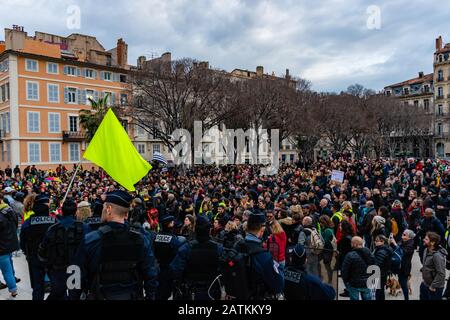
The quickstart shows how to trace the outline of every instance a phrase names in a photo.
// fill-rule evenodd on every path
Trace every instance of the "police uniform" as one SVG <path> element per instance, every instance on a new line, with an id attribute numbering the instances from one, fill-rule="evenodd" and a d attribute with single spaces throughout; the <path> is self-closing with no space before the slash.
<path id="1" fill-rule="evenodd" d="M 101 220 L 101 216 L 103 208 L 103 201 L 99 198 L 95 199 L 93 215 L 85 220 L 85 223 L 90 227 L 88 228 L 92 231 L 96 231 L 102 224 Z"/>
<path id="2" fill-rule="evenodd" d="M 292 265 L 287 267 L 284 271 L 284 278 L 285 282 L 284 295 L 287 300 L 333 300 L 336 295 L 334 288 L 331 286 L 323 283 L 318 277 L 308 274 L 304 269 L 304 265 L 306 261 L 306 251 L 302 245 L 297 244 L 292 253 Z"/>
<path id="3" fill-rule="evenodd" d="M 27 259 L 29 269 L 31 286 L 33 290 L 32 295 L 33 300 L 44 300 L 45 291 L 44 287 L 45 283 L 46 268 L 44 263 L 38 258 L 38 248 L 50 226 L 51 226 L 56 222 L 55 218 L 49 216 L 49 206 L 48 208 L 49 198 L 47 194 L 41 194 L 36 197 L 33 209 L 34 214 L 23 223 L 20 232 L 20 246 Z"/>
<path id="4" fill-rule="evenodd" d="M 174 235 L 173 231 L 165 226 L 175 220 L 174 217 L 169 215 L 162 218 L 160 222 L 162 225 L 162 231 L 157 234 L 154 240 L 154 253 L 159 265 L 160 271 L 158 278 L 159 285 L 158 290 L 157 299 L 163 300 L 167 300 L 170 296 L 173 290 L 173 280 L 170 275 L 169 265 L 175 257 L 182 242 L 178 236 Z"/>
<path id="5" fill-rule="evenodd" d="M 149 237 L 143 234 L 141 229 L 134 228 L 127 223 L 107 222 L 97 230 L 86 235 L 80 246 L 76 256 L 76 261 L 81 269 L 83 290 L 87 293 L 88 299 L 99 300 L 137 300 L 142 299 L 144 290 L 146 299 L 154 299 L 158 285 L 156 261 L 151 246 Z M 117 190 L 107 194 L 106 203 L 112 203 L 129 209 L 131 197 L 127 192 Z M 73 298 L 79 298 L 79 293 Z"/>
<path id="6" fill-rule="evenodd" d="M 208 300 L 213 296 L 217 299 L 219 294 L 217 287 L 213 287 L 212 291 L 208 292 L 212 283 L 219 274 L 219 258 L 223 252 L 223 246 L 211 240 L 209 234 L 211 225 L 208 219 L 203 216 L 199 216 L 196 222 L 195 230 L 196 236 L 196 240 L 187 242 L 180 247 L 176 256 L 170 265 L 170 270 L 175 279 L 179 281 L 182 297 L 173 297 L 177 298 L 199 300 Z"/>
<path id="7" fill-rule="evenodd" d="M 273 259 L 270 253 L 265 250 L 259 252 L 255 249 L 262 247 L 262 240 L 250 233 L 246 234 L 244 245 L 246 252 L 258 252 L 250 255 L 250 267 L 251 271 L 249 276 L 252 278 L 249 281 L 251 294 L 250 299 L 262 299 L 268 296 L 275 296 L 283 293 L 283 277 L 278 270 L 278 264 Z M 253 213 L 249 215 L 248 222 L 249 224 L 256 223 L 263 225 L 265 222 L 265 215 L 261 213 Z"/>
<path id="8" fill-rule="evenodd" d="M 39 247 L 38 256 L 47 266 L 51 283 L 51 290 L 47 300 L 67 300 L 67 267 L 73 263 L 74 256 L 83 238 L 89 231 L 88 225 L 84 223 L 76 221 L 74 216 L 77 210 L 77 204 L 72 200 L 67 198 L 62 207 L 62 216 L 59 216 L 56 223 L 49 228 L 42 242 Z"/>

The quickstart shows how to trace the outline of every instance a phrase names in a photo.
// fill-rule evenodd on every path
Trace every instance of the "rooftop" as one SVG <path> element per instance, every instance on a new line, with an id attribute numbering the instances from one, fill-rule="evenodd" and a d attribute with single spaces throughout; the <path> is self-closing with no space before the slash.
<path id="1" fill-rule="evenodd" d="M 432 82 L 433 80 L 433 73 L 432 73 L 425 75 L 421 76 L 411 79 L 398 83 L 386 86 L 385 88 L 394 87 L 398 87 L 408 85 L 418 84 L 426 82 Z"/>

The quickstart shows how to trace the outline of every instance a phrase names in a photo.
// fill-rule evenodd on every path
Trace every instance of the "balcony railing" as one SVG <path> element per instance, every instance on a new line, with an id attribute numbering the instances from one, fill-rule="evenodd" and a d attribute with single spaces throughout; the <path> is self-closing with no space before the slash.
<path id="1" fill-rule="evenodd" d="M 444 95 L 438 95 L 437 97 L 436 95 L 436 100 L 440 100 L 444 98 Z"/>
<path id="2" fill-rule="evenodd" d="M 444 78 L 443 77 L 439 77 L 435 80 L 438 82 L 440 82 L 444 81 Z"/>
<path id="3" fill-rule="evenodd" d="M 81 142 L 85 140 L 86 139 L 86 135 L 84 132 L 78 131 L 72 132 L 74 131 L 63 131 L 63 141 L 66 142 Z"/>
<path id="4" fill-rule="evenodd" d="M 445 139 L 450 138 L 450 132 L 443 132 L 439 133 L 435 133 L 435 136 L 434 137 L 438 139 Z"/>

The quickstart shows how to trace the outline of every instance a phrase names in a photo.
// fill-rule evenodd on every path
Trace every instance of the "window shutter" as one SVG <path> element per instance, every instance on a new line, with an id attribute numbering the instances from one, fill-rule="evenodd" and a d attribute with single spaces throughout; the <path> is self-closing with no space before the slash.
<path id="1" fill-rule="evenodd" d="M 93 73 L 93 78 L 96 79 L 97 79 L 97 71 L 94 70 Z"/>
<path id="2" fill-rule="evenodd" d="M 111 105 L 115 105 L 116 99 L 116 95 L 115 93 L 111 93 L 110 100 L 111 98 Z"/>
<path id="3" fill-rule="evenodd" d="M 86 90 L 82 90 L 81 99 L 81 103 L 79 104 L 86 105 L 87 101 L 87 94 Z"/>
<path id="4" fill-rule="evenodd" d="M 95 102 L 96 100 L 96 103 L 99 99 L 99 95 L 98 91 L 94 91 L 93 98 Z"/>
<path id="5" fill-rule="evenodd" d="M 66 74 L 67 76 L 68 72 L 68 66 L 64 66 L 64 74 Z"/>
<path id="6" fill-rule="evenodd" d="M 101 80 L 104 80 L 105 78 L 105 73 L 106 72 L 102 71 L 101 70 L 100 75 Z"/>
<path id="7" fill-rule="evenodd" d="M 82 68 L 81 71 L 81 77 L 86 77 L 87 75 L 86 76 L 87 70 L 88 69 Z"/>
<path id="8" fill-rule="evenodd" d="M 64 103 L 68 103 L 69 101 L 69 96 L 68 92 L 69 94 L 68 90 L 69 92 L 68 88 L 64 88 Z"/>
<path id="9" fill-rule="evenodd" d="M 113 75 L 113 81 L 115 82 L 119 82 L 120 78 L 120 75 L 116 73 L 111 74 Z"/>
<path id="10" fill-rule="evenodd" d="M 82 90 L 78 89 L 76 89 L 77 99 L 77 104 L 81 104 L 82 98 Z"/>
<path id="11" fill-rule="evenodd" d="M 81 72 L 80 68 L 76 68 L 76 72 L 77 76 L 81 76 Z"/>

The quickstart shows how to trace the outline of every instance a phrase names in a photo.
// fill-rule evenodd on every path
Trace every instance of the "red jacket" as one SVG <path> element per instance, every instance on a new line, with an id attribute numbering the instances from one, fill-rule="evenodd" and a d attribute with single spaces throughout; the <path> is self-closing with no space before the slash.
<path id="1" fill-rule="evenodd" d="M 287 237 L 285 232 L 284 231 L 278 234 L 272 234 L 264 245 L 265 249 L 269 244 L 269 250 L 272 256 L 274 261 L 279 262 L 283 262 L 285 261 L 285 257 L 287 241 Z"/>

